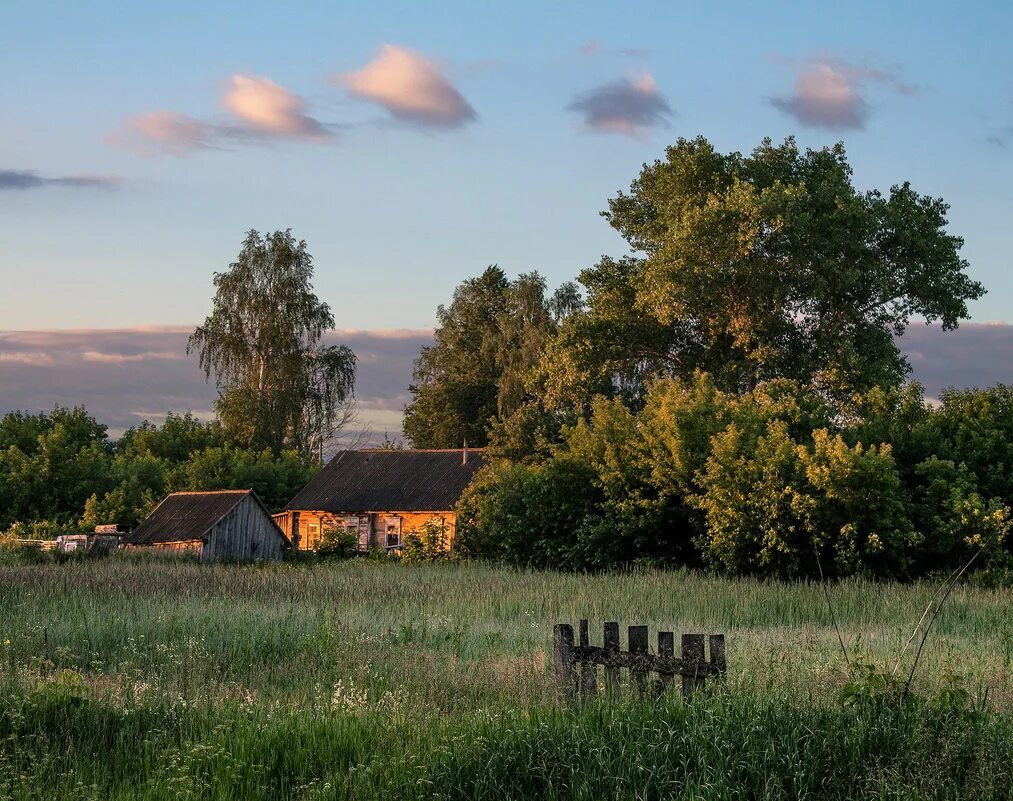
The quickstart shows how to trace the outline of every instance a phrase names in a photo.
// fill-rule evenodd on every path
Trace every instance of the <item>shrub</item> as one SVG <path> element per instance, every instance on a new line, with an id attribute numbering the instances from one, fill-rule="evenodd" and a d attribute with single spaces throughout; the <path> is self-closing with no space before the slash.
<path id="1" fill-rule="evenodd" d="M 400 560 L 406 563 L 422 563 L 456 561 L 458 557 L 457 553 L 451 550 L 450 535 L 450 528 L 444 519 L 430 518 L 421 527 L 408 531 L 405 536 L 403 546 L 400 553 Z"/>
<path id="2" fill-rule="evenodd" d="M 316 551 L 318 556 L 346 559 L 354 557 L 358 552 L 358 534 L 347 530 L 343 527 L 326 526 L 321 533 L 320 543 Z"/>

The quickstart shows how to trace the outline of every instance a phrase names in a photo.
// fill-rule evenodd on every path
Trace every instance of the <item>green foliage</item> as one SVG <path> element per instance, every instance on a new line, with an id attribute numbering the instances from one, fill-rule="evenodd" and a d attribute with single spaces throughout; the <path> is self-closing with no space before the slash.
<path id="1" fill-rule="evenodd" d="M 984 547 L 979 566 L 1003 570 L 1009 563 L 1010 495 L 988 496 L 980 490 L 981 483 L 994 487 L 999 479 L 990 465 L 938 458 L 937 453 L 961 455 L 963 431 L 988 430 L 991 450 L 999 452 L 1007 435 L 986 392 L 976 391 L 977 403 L 946 401 L 934 408 L 923 401 L 920 388 L 875 389 L 852 400 L 848 413 L 839 413 L 818 390 L 782 379 L 765 382 L 745 394 L 721 391 L 711 376 L 696 372 L 689 380 L 656 380 L 647 387 L 640 411 L 633 411 L 619 398 L 593 398 L 588 414 L 565 432 L 563 444 L 548 447 L 541 458 L 511 459 L 509 451 L 499 452 L 496 464 L 482 476 L 462 505 L 471 553 L 521 564 L 533 563 L 585 568 L 640 562 L 707 565 L 722 571 L 786 577 L 858 574 L 905 578 L 957 567 Z"/>
<path id="2" fill-rule="evenodd" d="M 958 256 L 962 240 L 946 232 L 946 203 L 915 193 L 907 183 L 892 187 L 888 196 L 856 190 L 843 146 L 801 152 L 791 138 L 778 146 L 766 139 L 749 155 L 719 153 L 703 138 L 678 140 L 659 161 L 646 165 L 627 193 L 618 193 L 603 216 L 644 257 L 606 258 L 579 276 L 588 293 L 588 308 L 569 319 L 547 351 L 545 360 L 550 398 L 583 405 L 595 394 L 617 395 L 632 404 L 642 397 L 648 379 L 659 372 L 687 379 L 695 369 L 707 370 L 721 388 L 738 392 L 779 376 L 815 385 L 842 401 L 854 391 L 898 384 L 908 367 L 894 341 L 913 314 L 951 329 L 968 316 L 967 302 L 985 294 L 981 285 L 966 276 L 967 263 Z"/>
<path id="3" fill-rule="evenodd" d="M 407 531 L 404 537 L 403 546 L 399 553 L 400 561 L 407 564 L 413 564 L 457 561 L 458 553 L 450 548 L 450 528 L 444 519 L 430 518 L 418 528 Z"/>
<path id="4" fill-rule="evenodd" d="M 336 324 L 330 308 L 312 292 L 313 263 L 304 241 L 296 242 L 289 231 L 279 231 L 263 236 L 252 230 L 247 235 L 238 258 L 225 272 L 215 274 L 216 293 L 211 314 L 191 335 L 187 352 L 196 352 L 207 378 L 214 376 L 219 390 L 216 410 L 229 439 L 250 449 L 295 450 L 304 458 L 322 451 L 325 442 L 334 435 L 341 407 L 353 394 L 356 356 L 345 346 L 320 346 L 322 335 Z"/>
<path id="5" fill-rule="evenodd" d="M 359 540 L 357 532 L 349 531 L 343 526 L 327 526 L 322 530 L 320 541 L 315 553 L 319 556 L 326 558 L 348 559 L 358 555 Z"/>
<path id="6" fill-rule="evenodd" d="M 70 409 L 56 407 L 52 412 L 33 415 L 20 412 L 10 412 L 0 420 L 0 530 L 17 521 L 50 520 L 67 524 L 94 491 L 107 489 L 111 450 L 105 435 L 105 426 L 100 425 L 81 407 Z"/>
<path id="7" fill-rule="evenodd" d="M 105 431 L 83 408 L 69 410 L 57 407 L 52 413 L 32 415 L 14 411 L 0 418 L 0 530 L 18 531 L 17 537 L 51 539 L 60 534 L 92 529 L 99 524 L 137 525 L 168 492 L 187 490 L 253 488 L 271 510 L 282 508 L 320 467 L 292 451 L 255 451 L 239 448 L 229 442 L 218 422 L 202 422 L 190 414 L 169 414 L 160 426 L 147 421 L 127 431 L 115 444 L 106 438 Z"/>
<path id="8" fill-rule="evenodd" d="M 487 444 L 489 427 L 496 421 L 508 418 L 532 397 L 531 383 L 548 339 L 561 319 L 581 304 L 575 285 L 565 284 L 551 297 L 547 297 L 545 280 L 536 273 L 523 274 L 511 282 L 498 266 L 489 266 L 481 276 L 464 281 L 456 288 L 450 306 L 439 306 L 433 346 L 424 347 L 417 360 L 410 390 L 412 398 L 405 411 L 404 432 L 415 448 L 459 448 L 465 440 L 474 448 Z"/>

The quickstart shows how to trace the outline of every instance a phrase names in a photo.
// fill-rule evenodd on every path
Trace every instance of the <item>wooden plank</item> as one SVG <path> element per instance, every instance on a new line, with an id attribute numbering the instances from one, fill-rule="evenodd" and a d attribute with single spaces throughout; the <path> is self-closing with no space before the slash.
<path id="1" fill-rule="evenodd" d="M 582 698 L 588 699 L 597 695 L 596 667 L 593 661 L 581 659 L 580 682 L 580 689 Z M 579 643 L 582 648 L 589 648 L 589 641 L 588 620 L 582 619 L 579 624 Z"/>
<path id="2" fill-rule="evenodd" d="M 554 672 L 559 700 L 564 704 L 572 701 L 576 693 L 576 675 L 573 648 L 574 641 L 573 628 L 568 624 L 558 624 L 554 627 L 553 638 L 553 652 Z"/>
<path id="3" fill-rule="evenodd" d="M 709 634 L 710 664 L 713 673 L 719 676 L 723 676 L 727 670 L 725 642 L 725 638 L 723 634 Z"/>
<path id="4" fill-rule="evenodd" d="M 658 656 L 664 658 L 674 658 L 674 632 L 658 632 Z M 671 689 L 674 683 L 674 673 L 659 669 L 656 690 L 659 695 Z"/>
<path id="5" fill-rule="evenodd" d="M 620 653 L 620 635 L 618 622 L 605 622 L 604 627 L 604 643 L 603 654 L 607 660 Z M 604 661 L 604 675 L 605 689 L 611 696 L 618 693 L 620 682 L 620 670 L 618 664 L 612 661 Z"/>
<path id="6" fill-rule="evenodd" d="M 707 668 L 704 651 L 704 634 L 683 634 L 681 639 L 682 659 L 688 669 L 682 673 L 682 692 L 684 697 L 690 697 L 695 691 L 703 686 Z"/>
<path id="7" fill-rule="evenodd" d="M 597 646 L 590 646 L 584 648 L 576 644 L 573 649 L 575 661 L 588 660 L 594 664 L 617 669 L 626 668 L 631 669 L 638 665 L 645 666 L 649 672 L 665 672 L 679 675 L 683 674 L 705 676 L 717 672 L 709 662 L 698 663 L 692 660 L 687 661 L 680 657 L 669 657 L 647 653 L 635 654 L 620 651 L 612 652 Z"/>
<path id="8" fill-rule="evenodd" d="M 648 660 L 644 657 L 648 656 L 648 626 L 629 626 L 628 631 L 628 646 L 630 654 L 634 656 L 630 670 L 631 682 L 638 693 L 644 693 L 647 687 L 648 673 Z"/>

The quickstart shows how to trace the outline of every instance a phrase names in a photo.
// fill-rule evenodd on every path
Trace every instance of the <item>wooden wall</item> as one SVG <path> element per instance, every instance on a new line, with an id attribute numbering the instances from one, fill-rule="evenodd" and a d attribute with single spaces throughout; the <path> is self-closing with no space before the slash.
<path id="1" fill-rule="evenodd" d="M 400 518 L 402 542 L 409 531 L 421 528 L 427 521 L 443 519 L 448 526 L 448 538 L 447 547 L 451 547 L 456 528 L 456 515 L 453 511 L 425 512 L 378 511 L 343 514 L 313 510 L 300 510 L 278 514 L 273 517 L 293 542 L 293 546 L 301 550 L 314 550 L 319 544 L 320 537 L 326 528 L 357 524 L 361 532 L 365 527 L 364 538 L 360 542 L 360 548 L 364 542 L 367 549 L 385 549 L 386 518 Z"/>
<path id="2" fill-rule="evenodd" d="M 212 528 L 201 554 L 202 561 L 275 561 L 281 558 L 284 540 L 272 523 L 271 517 L 252 496 L 248 495 L 227 515 Z"/>

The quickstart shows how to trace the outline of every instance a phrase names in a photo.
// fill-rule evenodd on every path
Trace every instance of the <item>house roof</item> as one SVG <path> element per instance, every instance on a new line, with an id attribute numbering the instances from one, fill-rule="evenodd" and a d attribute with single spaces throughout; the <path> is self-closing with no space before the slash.
<path id="1" fill-rule="evenodd" d="M 167 495 L 125 540 L 126 544 L 143 545 L 201 540 L 223 518 L 248 496 L 252 496 L 255 502 L 278 530 L 279 536 L 285 537 L 252 489 L 193 492 L 180 492 Z"/>
<path id="2" fill-rule="evenodd" d="M 459 498 L 476 473 L 486 463 L 482 449 L 468 449 L 466 459 L 464 450 L 408 450 L 368 449 L 340 452 L 286 505 L 285 510 L 307 510 L 350 513 L 376 511 L 431 512 L 453 510 Z"/>

